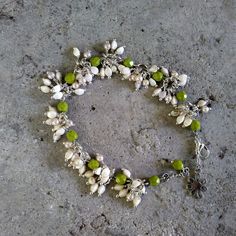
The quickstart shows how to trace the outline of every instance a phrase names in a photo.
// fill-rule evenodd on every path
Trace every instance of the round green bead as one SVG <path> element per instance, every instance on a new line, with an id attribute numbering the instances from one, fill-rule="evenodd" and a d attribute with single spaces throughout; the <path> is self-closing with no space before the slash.
<path id="1" fill-rule="evenodd" d="M 69 130 L 66 134 L 67 140 L 68 138 L 68 141 L 72 142 L 76 140 L 77 138 L 78 140 L 78 135 L 76 131 L 72 130 Z"/>
<path id="2" fill-rule="evenodd" d="M 156 186 L 160 184 L 160 178 L 158 176 L 154 175 L 155 176 L 151 176 L 148 180 L 150 185 L 152 186 Z"/>
<path id="3" fill-rule="evenodd" d="M 75 76 L 74 73 L 70 72 L 66 74 L 64 79 L 67 84 L 73 84 L 75 80 Z"/>
<path id="4" fill-rule="evenodd" d="M 125 175 L 122 173 L 118 173 L 116 176 L 115 180 L 117 184 L 122 185 L 124 185 L 125 184 L 127 179 L 126 175 Z"/>
<path id="5" fill-rule="evenodd" d="M 184 166 L 182 160 L 175 160 L 172 162 L 172 166 L 175 170 L 180 171 L 184 168 Z"/>
<path id="6" fill-rule="evenodd" d="M 192 131 L 199 131 L 201 128 L 201 124 L 199 120 L 193 120 L 191 124 L 191 127 Z"/>
<path id="7" fill-rule="evenodd" d="M 163 78 L 163 73 L 159 71 L 156 72 L 155 71 L 152 75 L 152 78 L 156 81 L 158 82 L 162 80 Z"/>
<path id="8" fill-rule="evenodd" d="M 94 56 L 90 58 L 90 60 L 91 66 L 95 66 L 96 67 L 100 65 L 101 61 L 101 60 L 99 56 Z"/>
<path id="9" fill-rule="evenodd" d="M 95 159 L 91 159 L 88 163 L 88 167 L 93 170 L 98 168 L 100 165 L 99 161 Z"/>
<path id="10" fill-rule="evenodd" d="M 124 59 L 123 64 L 125 66 L 129 68 L 131 68 L 134 64 L 133 60 L 129 57 L 128 57 Z"/>
<path id="11" fill-rule="evenodd" d="M 185 91 L 179 91 L 176 95 L 177 100 L 182 102 L 186 100 L 187 99 L 187 95 Z"/>
<path id="12" fill-rule="evenodd" d="M 62 101 L 58 103 L 57 106 L 57 110 L 60 112 L 67 112 L 69 107 L 67 102 L 63 101 Z"/>

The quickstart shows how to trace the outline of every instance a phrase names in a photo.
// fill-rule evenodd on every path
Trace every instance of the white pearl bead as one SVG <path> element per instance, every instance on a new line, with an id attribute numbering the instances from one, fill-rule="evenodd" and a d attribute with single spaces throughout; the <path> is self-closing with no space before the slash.
<path id="1" fill-rule="evenodd" d="M 52 120 L 54 119 L 47 119 L 47 120 L 42 123 L 49 125 L 52 125 Z"/>
<path id="2" fill-rule="evenodd" d="M 71 149 L 69 149 L 65 154 L 65 161 L 67 161 L 71 159 L 74 153 L 75 152 Z"/>
<path id="3" fill-rule="evenodd" d="M 56 117 L 58 113 L 55 111 L 49 111 L 46 113 L 48 118 L 52 119 Z"/>
<path id="4" fill-rule="evenodd" d="M 43 93 L 49 93 L 50 92 L 50 88 L 49 87 L 44 85 L 45 86 L 41 86 L 40 89 Z"/>
<path id="5" fill-rule="evenodd" d="M 111 49 L 114 50 L 116 49 L 118 45 L 117 44 L 116 38 L 115 40 L 114 38 L 111 44 Z"/>
<path id="6" fill-rule="evenodd" d="M 99 72 L 98 68 L 94 66 L 93 65 L 90 69 L 92 74 L 97 75 Z"/>
<path id="7" fill-rule="evenodd" d="M 60 100 L 63 96 L 63 93 L 61 92 L 57 92 L 59 93 L 55 93 L 51 98 L 56 100 Z"/>
<path id="8" fill-rule="evenodd" d="M 210 108 L 206 106 L 203 106 L 202 109 L 203 112 L 205 113 L 209 112 Z"/>
<path id="9" fill-rule="evenodd" d="M 102 185 L 100 187 L 99 185 L 98 192 L 98 196 L 100 196 L 104 193 L 106 188 L 104 187 L 106 186 Z"/>
<path id="10" fill-rule="evenodd" d="M 124 175 L 128 177 L 129 179 L 131 176 L 131 172 L 127 169 L 122 169 Z"/>
<path id="11" fill-rule="evenodd" d="M 159 68 L 155 65 L 152 65 L 150 69 L 149 68 L 149 72 L 151 72 L 152 73 L 157 71 L 158 69 Z"/>
<path id="12" fill-rule="evenodd" d="M 176 124 L 179 124 L 183 123 L 184 119 L 185 119 L 185 115 L 181 115 L 179 116 L 178 116 L 176 120 Z"/>
<path id="13" fill-rule="evenodd" d="M 88 83 L 91 83 L 93 78 L 93 76 L 89 73 L 85 75 L 84 78 Z"/>
<path id="14" fill-rule="evenodd" d="M 120 47 L 118 48 L 117 48 L 115 53 L 119 55 L 122 55 L 124 52 L 124 47 Z"/>
<path id="15" fill-rule="evenodd" d="M 84 176 L 87 178 L 89 178 L 93 176 L 95 174 L 91 171 L 89 170 L 85 172 Z"/>
<path id="16" fill-rule="evenodd" d="M 80 169 L 84 164 L 82 160 L 81 159 L 77 159 L 73 161 L 73 168 L 76 169 Z"/>
<path id="17" fill-rule="evenodd" d="M 56 79 L 59 81 L 61 81 L 62 76 L 61 72 L 57 71 L 56 72 Z"/>
<path id="18" fill-rule="evenodd" d="M 152 87 L 156 87 L 157 84 L 155 80 L 151 78 L 150 77 L 149 82 Z"/>
<path id="19" fill-rule="evenodd" d="M 75 92 L 74 93 L 77 95 L 83 95 L 85 93 L 85 89 L 77 89 L 73 91 Z"/>
<path id="20" fill-rule="evenodd" d="M 100 162 L 102 162 L 104 158 L 103 155 L 97 153 L 96 155 L 96 159 Z"/>
<path id="21" fill-rule="evenodd" d="M 183 127 L 187 127 L 191 125 L 192 121 L 193 120 L 189 117 L 186 117 L 183 124 Z"/>
<path id="22" fill-rule="evenodd" d="M 79 85 L 81 85 L 86 86 L 86 82 L 87 82 L 85 78 L 83 77 L 82 76 L 79 80 Z"/>
<path id="23" fill-rule="evenodd" d="M 53 72 L 47 72 L 47 75 L 49 79 L 53 79 L 55 77 L 55 73 Z"/>
<path id="24" fill-rule="evenodd" d="M 188 78 L 186 74 L 182 74 L 178 76 L 179 84 L 178 82 L 179 86 L 183 86 L 182 87 L 186 85 L 187 81 L 187 77 Z"/>
<path id="25" fill-rule="evenodd" d="M 100 175 L 101 174 L 102 168 L 100 167 L 98 168 L 93 171 L 95 173 L 93 174 Z"/>
<path id="26" fill-rule="evenodd" d="M 160 101 L 164 99 L 166 96 L 166 91 L 160 91 L 159 94 L 159 99 Z"/>
<path id="27" fill-rule="evenodd" d="M 78 89 L 79 87 L 79 83 L 78 82 L 74 82 L 72 85 L 73 90 L 74 89 Z"/>
<path id="28" fill-rule="evenodd" d="M 154 90 L 152 95 L 153 97 L 158 96 L 158 94 L 162 91 L 161 88 L 158 88 Z"/>
<path id="29" fill-rule="evenodd" d="M 54 118 L 52 120 L 52 125 L 55 125 L 53 126 L 58 125 L 59 125 L 60 121 L 58 120 L 60 119 Z"/>
<path id="30" fill-rule="evenodd" d="M 54 93 L 57 93 L 61 91 L 61 85 L 59 84 L 55 86 L 50 90 Z"/>
<path id="31" fill-rule="evenodd" d="M 111 46 L 110 42 L 108 41 L 107 40 L 104 44 L 104 48 L 106 51 L 110 50 Z"/>
<path id="32" fill-rule="evenodd" d="M 93 185 L 93 183 L 94 185 L 96 181 L 94 177 L 90 177 L 88 180 L 87 184 Z"/>
<path id="33" fill-rule="evenodd" d="M 86 166 L 84 165 L 80 168 L 79 169 L 79 175 L 83 175 L 86 169 Z"/>
<path id="34" fill-rule="evenodd" d="M 174 96 L 173 95 L 171 102 L 171 103 L 173 106 L 177 105 L 178 102 L 176 97 Z"/>
<path id="35" fill-rule="evenodd" d="M 114 73 L 117 72 L 117 67 L 116 66 L 112 66 L 111 68 L 113 73 L 114 71 Z"/>
<path id="36" fill-rule="evenodd" d="M 54 132 L 53 137 L 53 141 L 54 143 L 58 141 L 59 140 L 61 136 L 60 135 L 56 135 Z"/>
<path id="37" fill-rule="evenodd" d="M 119 67 L 121 68 L 120 72 L 124 75 L 128 76 L 132 73 L 131 72 L 129 68 L 124 66 L 125 67 Z"/>
<path id="38" fill-rule="evenodd" d="M 80 50 L 78 48 L 74 47 L 73 50 L 73 55 L 78 58 L 80 57 Z"/>
<path id="39" fill-rule="evenodd" d="M 117 184 L 113 187 L 111 188 L 115 190 L 117 191 L 119 191 L 122 190 L 124 187 L 124 185 L 121 185 Z"/>
<path id="40" fill-rule="evenodd" d="M 161 70 L 161 71 L 165 76 L 169 76 L 169 72 L 167 68 L 162 67 Z"/>
<path id="41" fill-rule="evenodd" d="M 149 80 L 145 80 L 147 79 L 143 80 L 143 86 L 146 88 L 148 88 L 149 82 Z"/>
<path id="42" fill-rule="evenodd" d="M 121 197 L 125 197 L 127 194 L 128 193 L 128 189 L 122 189 L 121 191 L 120 189 L 118 196 Z"/>
<path id="43" fill-rule="evenodd" d="M 109 175 L 107 176 L 102 176 L 100 182 L 102 184 L 106 183 L 109 179 L 110 178 Z"/>
<path id="44" fill-rule="evenodd" d="M 133 80 L 138 81 L 142 82 L 143 80 L 143 78 L 141 74 L 137 74 L 136 76 L 135 74 L 135 79 Z"/>
<path id="45" fill-rule="evenodd" d="M 101 78 L 104 78 L 105 76 L 105 69 L 103 68 L 100 69 L 100 74 Z"/>
<path id="46" fill-rule="evenodd" d="M 169 116 L 178 116 L 179 114 L 179 112 L 175 110 L 173 112 L 172 110 L 169 114 Z"/>
<path id="47" fill-rule="evenodd" d="M 103 179 L 103 177 L 106 177 L 110 175 L 110 169 L 107 167 L 105 167 L 102 171 L 101 175 Z"/>
<path id="48" fill-rule="evenodd" d="M 133 206 L 136 207 L 141 203 L 141 197 L 138 196 L 134 198 L 133 201 Z"/>
<path id="49" fill-rule="evenodd" d="M 199 100 L 197 104 L 197 106 L 202 107 L 206 105 L 207 103 L 207 101 L 203 100 Z"/>
<path id="50" fill-rule="evenodd" d="M 63 128 L 58 129 L 55 133 L 55 135 L 61 136 L 65 133 L 65 129 Z"/>
<path id="51" fill-rule="evenodd" d="M 175 71 L 171 71 L 171 76 L 176 77 L 178 77 L 178 73 Z"/>
<path id="52" fill-rule="evenodd" d="M 106 67 L 104 73 L 105 71 L 105 74 L 109 79 L 112 75 L 112 71 L 110 67 Z"/>
<path id="53" fill-rule="evenodd" d="M 83 54 L 85 58 L 87 58 L 91 57 L 91 51 L 85 51 Z"/>
<path id="54" fill-rule="evenodd" d="M 90 194 L 92 194 L 96 192 L 98 188 L 98 184 L 96 183 L 92 185 L 91 184 L 90 190 Z"/>
<path id="55" fill-rule="evenodd" d="M 51 81 L 49 79 L 43 78 L 42 80 L 44 85 L 49 86 L 51 85 Z"/>

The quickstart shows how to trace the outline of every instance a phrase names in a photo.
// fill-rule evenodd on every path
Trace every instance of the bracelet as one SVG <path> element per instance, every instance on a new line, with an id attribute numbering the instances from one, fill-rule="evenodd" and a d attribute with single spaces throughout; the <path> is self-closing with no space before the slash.
<path id="1" fill-rule="evenodd" d="M 91 51 L 85 51 L 82 55 L 78 48 L 73 48 L 73 54 L 75 58 L 75 64 L 74 71 L 66 73 L 64 76 L 57 70 L 52 72 L 46 72 L 42 79 L 43 85 L 39 87 L 44 94 L 51 93 L 51 99 L 55 100 L 59 100 L 54 106 L 50 106 L 46 113 L 47 119 L 44 123 L 52 127 L 53 137 L 53 141 L 57 142 L 62 136 L 66 136 L 67 141 L 63 142 L 66 149 L 65 160 L 68 166 L 78 171 L 79 176 L 87 178 L 86 184 L 90 186 L 90 194 L 97 192 L 98 196 L 102 195 L 105 191 L 107 186 L 110 182 L 114 182 L 112 189 L 118 192 L 116 197 L 125 198 L 128 202 L 132 202 L 134 207 L 138 206 L 142 199 L 142 195 L 146 193 L 146 188 L 150 186 L 156 186 L 176 177 L 181 177 L 185 178 L 187 192 L 196 198 L 202 198 L 202 192 L 206 191 L 206 180 L 201 178 L 200 173 L 202 169 L 202 161 L 208 157 L 210 152 L 199 136 L 199 132 L 201 129 L 201 123 L 199 119 L 200 114 L 207 113 L 211 108 L 207 100 L 201 99 L 194 103 L 187 101 L 187 93 L 182 89 L 190 78 L 184 74 L 179 74 L 175 71 L 170 71 L 164 67 L 155 65 L 135 64 L 130 57 L 123 58 L 124 46 L 118 47 L 116 39 L 105 42 L 103 52 L 96 52 L 93 56 Z M 69 106 L 65 99 L 72 95 L 82 95 L 86 92 L 85 87 L 93 82 L 94 79 L 111 79 L 114 74 L 120 75 L 121 80 L 133 81 L 135 85 L 135 91 L 144 88 L 153 87 L 153 91 L 152 96 L 157 98 L 173 107 L 173 111 L 170 112 L 169 116 L 176 117 L 176 124 L 188 129 L 192 132 L 195 145 L 195 155 L 191 160 L 185 161 L 178 159 L 172 161 L 162 160 L 162 164 L 166 166 L 167 172 L 145 178 L 132 178 L 130 170 L 123 168 L 117 170 L 110 168 L 105 164 L 103 156 L 100 154 L 91 155 L 82 148 L 78 141 L 78 135 L 76 131 L 70 128 L 74 123 L 69 119 L 67 114 Z"/>

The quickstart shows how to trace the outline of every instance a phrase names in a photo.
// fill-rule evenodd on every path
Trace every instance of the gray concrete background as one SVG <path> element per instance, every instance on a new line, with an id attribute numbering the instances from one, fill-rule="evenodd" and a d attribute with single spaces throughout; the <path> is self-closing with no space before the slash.
<path id="1" fill-rule="evenodd" d="M 235 122 L 235 88 L 235 27 L 235 1 L 231 0 L 175 0 L 89 1 L 0 0 L 0 96 L 1 100 L 0 125 L 0 232 L 0 236 L 31 235 L 70 235 L 74 236 L 91 235 L 129 236 L 160 235 L 228 235 L 235 235 Z M 70 47 L 77 46 L 82 49 L 115 37 L 123 44 L 127 46 L 127 53 L 133 56 L 135 61 L 147 63 L 156 63 L 191 75 L 191 82 L 187 88 L 191 100 L 203 97 L 211 99 L 213 110 L 203 118 L 203 130 L 202 135 L 209 144 L 212 156 L 205 162 L 204 175 L 208 181 L 208 191 L 202 201 L 195 200 L 185 194 L 182 180 L 173 181 L 149 190 L 142 203 L 137 209 L 132 209 L 122 200 L 115 199 L 113 191 L 109 191 L 101 198 L 90 196 L 83 179 L 79 179 L 74 171 L 63 166 L 63 150 L 62 144 L 52 144 L 51 134 L 42 123 L 43 115 L 49 100 L 38 91 L 38 76 L 41 72 L 51 68 L 67 69 L 72 61 L 68 54 Z M 173 159 L 180 158 L 187 159 L 191 157 L 192 138 L 189 132 L 176 127 L 173 119 L 167 117 L 170 108 L 151 98 L 149 91 L 133 92 L 133 87 L 128 83 L 115 80 L 97 81 L 88 89 L 87 96 L 71 99 L 71 105 L 76 112 L 71 115 L 76 123 L 81 142 L 88 150 L 103 153 L 111 166 L 117 167 L 121 164 L 132 170 L 135 176 L 147 176 L 158 172 L 158 159 L 163 158 Z"/>

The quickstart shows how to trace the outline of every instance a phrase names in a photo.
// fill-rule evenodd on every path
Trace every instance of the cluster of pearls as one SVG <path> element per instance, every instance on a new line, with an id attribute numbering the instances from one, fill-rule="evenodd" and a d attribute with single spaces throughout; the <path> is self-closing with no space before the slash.
<path id="1" fill-rule="evenodd" d="M 198 101 L 197 104 L 193 104 L 189 102 L 184 104 L 177 105 L 174 110 L 169 113 L 169 116 L 177 117 L 176 120 L 176 124 L 178 125 L 182 124 L 182 127 L 189 127 L 192 123 L 195 117 L 197 117 L 201 112 L 203 113 L 207 113 L 210 109 L 210 107 L 206 105 L 208 105 L 208 101 L 202 99 Z"/>
<path id="2" fill-rule="evenodd" d="M 49 125 L 54 127 L 52 128 L 53 136 L 53 142 L 57 142 L 65 133 L 68 128 L 74 125 L 72 121 L 68 119 L 67 115 L 64 113 L 58 113 L 57 109 L 55 107 L 49 106 L 48 111 L 44 114 L 46 115 L 48 119 L 42 123 Z"/>
<path id="3" fill-rule="evenodd" d="M 65 96 L 64 91 L 63 93 L 64 88 L 62 80 L 62 74 L 58 70 L 54 72 L 47 72 L 42 80 L 43 84 L 40 88 L 43 93 L 51 93 L 52 95 L 52 97 L 50 98 L 57 100 L 61 100 L 66 97 Z"/>
<path id="4" fill-rule="evenodd" d="M 170 103 L 174 106 L 176 106 L 178 102 L 178 101 L 175 95 L 178 88 L 183 87 L 186 85 L 187 81 L 188 78 L 186 74 L 177 75 L 179 74 L 173 70 L 170 74 L 166 68 L 162 68 L 162 70 L 161 70 L 166 77 L 164 81 L 162 86 L 154 90 L 153 94 L 151 95 L 154 97 L 158 97 L 160 102 L 161 101 L 164 100 L 167 104 Z"/>
<path id="5" fill-rule="evenodd" d="M 127 177 L 125 184 L 116 184 L 112 189 L 119 192 L 118 193 L 116 196 L 118 198 L 126 198 L 126 201 L 131 202 L 132 202 L 134 207 L 136 207 L 140 204 L 142 199 L 141 196 L 144 194 L 146 194 L 146 189 L 145 184 L 146 180 L 137 179 L 133 179 L 132 180 L 130 171 L 126 169 L 122 169 L 122 173 Z"/>
<path id="6" fill-rule="evenodd" d="M 116 39 L 104 42 L 104 52 L 99 54 L 92 55 L 91 51 L 80 52 L 78 48 L 73 48 L 73 54 L 75 57 L 75 67 L 73 71 L 68 73 L 64 76 L 57 70 L 52 72 L 46 72 L 42 80 L 43 85 L 39 87 L 43 93 L 52 94 L 51 99 L 56 100 L 60 100 L 56 107 L 50 106 L 46 113 L 47 119 L 44 123 L 53 127 L 53 141 L 56 142 L 65 134 L 68 141 L 63 143 L 67 150 L 65 154 L 65 161 L 68 166 L 78 171 L 79 176 L 86 178 L 86 184 L 90 186 L 90 194 L 97 193 L 99 197 L 105 192 L 106 186 L 113 180 L 117 183 L 111 188 L 119 193 L 115 197 L 124 198 L 129 202 L 132 202 L 135 208 L 141 203 L 142 197 L 146 192 L 147 186 L 156 186 L 175 176 L 185 177 L 189 175 L 189 168 L 184 166 L 183 161 L 178 159 L 171 162 L 171 166 L 177 173 L 170 176 L 167 172 L 160 176 L 155 175 L 144 179 L 132 179 L 130 171 L 126 169 L 116 172 L 105 164 L 101 154 L 97 154 L 92 158 L 82 147 L 77 141 L 78 135 L 75 130 L 68 129 L 75 124 L 68 118 L 66 114 L 70 105 L 64 100 L 69 96 L 74 95 L 83 95 L 86 91 L 85 87 L 92 83 L 95 79 L 111 79 L 113 74 L 119 74 L 122 80 L 126 80 L 134 82 L 135 90 L 143 88 L 154 87 L 152 95 L 162 101 L 173 106 L 174 110 L 168 115 L 176 118 L 176 124 L 185 128 L 190 126 L 194 133 L 196 145 L 197 166 L 199 166 L 200 157 L 209 155 L 209 151 L 203 143 L 198 138 L 197 131 L 201 129 L 200 122 L 197 118 L 200 113 L 207 113 L 210 109 L 208 101 L 201 99 L 195 104 L 186 101 L 188 95 L 181 89 L 185 86 L 189 79 L 186 74 L 179 74 L 162 66 L 152 65 L 135 64 L 130 57 L 122 58 L 125 48 L 124 46 L 118 46 Z M 186 174 L 183 174 L 185 170 Z"/>
<path id="7" fill-rule="evenodd" d="M 72 167 L 74 169 L 78 170 L 79 176 L 81 176 L 87 178 L 86 184 L 91 186 L 90 187 L 90 194 L 97 192 L 99 197 L 100 196 L 104 193 L 106 189 L 106 185 L 110 182 L 114 174 L 114 169 L 111 170 L 108 166 L 104 164 L 103 160 L 103 156 L 100 154 L 96 154 L 96 155 L 95 159 L 92 159 L 88 153 L 84 151 L 83 150 L 82 146 L 76 142 L 77 143 L 68 142 L 64 142 L 64 146 L 68 149 L 65 154 L 65 162 L 67 163 L 68 167 Z M 96 162 L 100 164 L 97 168 L 93 168 L 89 163 L 93 163 L 90 161 L 98 161 Z"/>

